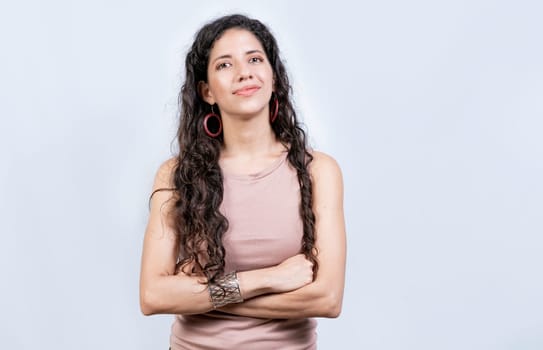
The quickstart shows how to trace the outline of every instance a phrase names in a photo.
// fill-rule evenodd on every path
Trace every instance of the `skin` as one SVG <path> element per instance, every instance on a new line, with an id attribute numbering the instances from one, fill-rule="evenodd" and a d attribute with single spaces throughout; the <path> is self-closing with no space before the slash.
<path id="1" fill-rule="evenodd" d="M 336 317 L 340 314 L 343 296 L 345 268 L 346 242 L 343 209 L 343 185 L 341 171 L 334 159 L 324 153 L 314 151 L 310 170 L 313 183 L 313 207 L 316 217 L 315 233 L 316 239 L 315 246 L 318 250 L 319 270 L 317 276 L 313 276 L 311 263 L 300 253 L 275 266 L 256 270 L 237 272 L 244 303 L 226 305 L 220 310 L 232 314 L 255 317 L 271 318 Z M 269 102 L 273 88 L 273 71 L 258 39 L 249 31 L 238 29 L 229 29 L 217 40 L 211 51 L 208 69 L 208 81 L 199 83 L 200 94 L 206 102 L 219 108 L 223 124 L 224 143 L 219 162 L 224 171 L 241 174 L 255 172 L 267 167 L 278 158 L 285 148 L 276 140 L 269 123 Z M 193 265 L 176 266 L 178 243 L 170 214 L 173 203 L 171 191 L 156 192 L 151 201 L 151 211 L 145 234 L 142 260 L 140 284 L 140 302 L 142 311 L 145 315 L 158 314 L 195 314 L 213 310 L 204 277 L 193 269 Z M 172 158 L 161 165 L 156 174 L 153 190 L 172 187 L 172 173 L 176 159 Z M 254 91 L 234 93 L 247 86 L 256 87 Z"/>

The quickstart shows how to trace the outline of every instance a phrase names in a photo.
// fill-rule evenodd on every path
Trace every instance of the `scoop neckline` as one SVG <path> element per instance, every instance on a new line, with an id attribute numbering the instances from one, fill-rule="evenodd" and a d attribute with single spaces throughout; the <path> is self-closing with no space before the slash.
<path id="1" fill-rule="evenodd" d="M 283 164 L 286 159 L 288 154 L 288 150 L 284 150 L 281 154 L 277 159 L 265 168 L 256 172 L 248 174 L 238 174 L 225 171 L 221 169 L 224 178 L 240 180 L 249 180 L 247 181 L 257 180 L 265 177 L 271 174 Z"/>

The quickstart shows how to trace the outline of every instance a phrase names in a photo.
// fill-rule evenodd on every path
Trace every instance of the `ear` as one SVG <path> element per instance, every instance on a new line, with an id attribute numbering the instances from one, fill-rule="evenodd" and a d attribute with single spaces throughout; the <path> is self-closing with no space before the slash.
<path id="1" fill-rule="evenodd" d="M 198 84 L 198 92 L 203 100 L 209 104 L 214 106 L 215 102 L 215 101 L 207 83 L 201 80 Z"/>

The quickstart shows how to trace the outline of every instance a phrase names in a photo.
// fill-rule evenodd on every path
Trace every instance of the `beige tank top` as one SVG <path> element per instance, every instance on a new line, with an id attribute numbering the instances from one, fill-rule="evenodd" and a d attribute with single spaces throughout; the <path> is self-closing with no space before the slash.
<path id="1" fill-rule="evenodd" d="M 220 210 L 228 218 L 229 228 L 222 239 L 226 251 L 225 272 L 251 270 L 279 264 L 284 260 L 300 252 L 303 227 L 299 213 L 300 191 L 296 172 L 286 159 L 287 152 L 284 152 L 271 166 L 255 174 L 247 175 L 236 175 L 223 172 L 224 196 Z M 300 350 L 316 349 L 316 321 L 312 319 L 266 319 L 236 316 L 216 311 L 212 311 L 204 314 L 185 316 L 176 314 L 172 329 L 170 340 L 172 350 L 232 349 L 241 350 L 265 350 L 269 349 Z"/>

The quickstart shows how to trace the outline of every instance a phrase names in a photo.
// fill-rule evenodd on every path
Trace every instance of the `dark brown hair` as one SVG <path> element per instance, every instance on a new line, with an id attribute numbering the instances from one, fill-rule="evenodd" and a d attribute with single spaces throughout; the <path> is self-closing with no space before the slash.
<path id="1" fill-rule="evenodd" d="M 203 271 L 210 281 L 224 272 L 225 260 L 225 250 L 222 243 L 222 238 L 228 227 L 228 219 L 218 210 L 223 198 L 223 177 L 218 163 L 223 137 L 211 138 L 204 132 L 203 119 L 209 111 L 209 105 L 203 101 L 198 92 L 198 82 L 203 81 L 207 82 L 207 71 L 210 52 L 214 43 L 227 29 L 238 28 L 246 30 L 255 35 L 262 45 L 273 70 L 275 81 L 275 95 L 279 103 L 279 110 L 277 118 L 271 126 L 276 137 L 288 150 L 287 160 L 296 170 L 301 192 L 300 215 L 303 222 L 303 236 L 300 249 L 314 265 L 314 272 L 318 267 L 314 243 L 315 239 L 314 232 L 315 218 L 312 208 L 312 182 L 307 168 L 313 157 L 308 151 L 306 136 L 298 121 L 291 100 L 291 88 L 285 67 L 280 59 L 278 46 L 275 39 L 267 28 L 260 21 L 241 15 L 229 15 L 217 19 L 207 24 L 197 33 L 193 44 L 186 57 L 185 81 L 179 94 L 180 114 L 180 123 L 177 135 L 179 146 L 179 153 L 173 175 L 175 205 L 172 213 L 176 231 L 179 237 L 181 254 L 185 259 L 195 261 L 197 266 Z"/>

